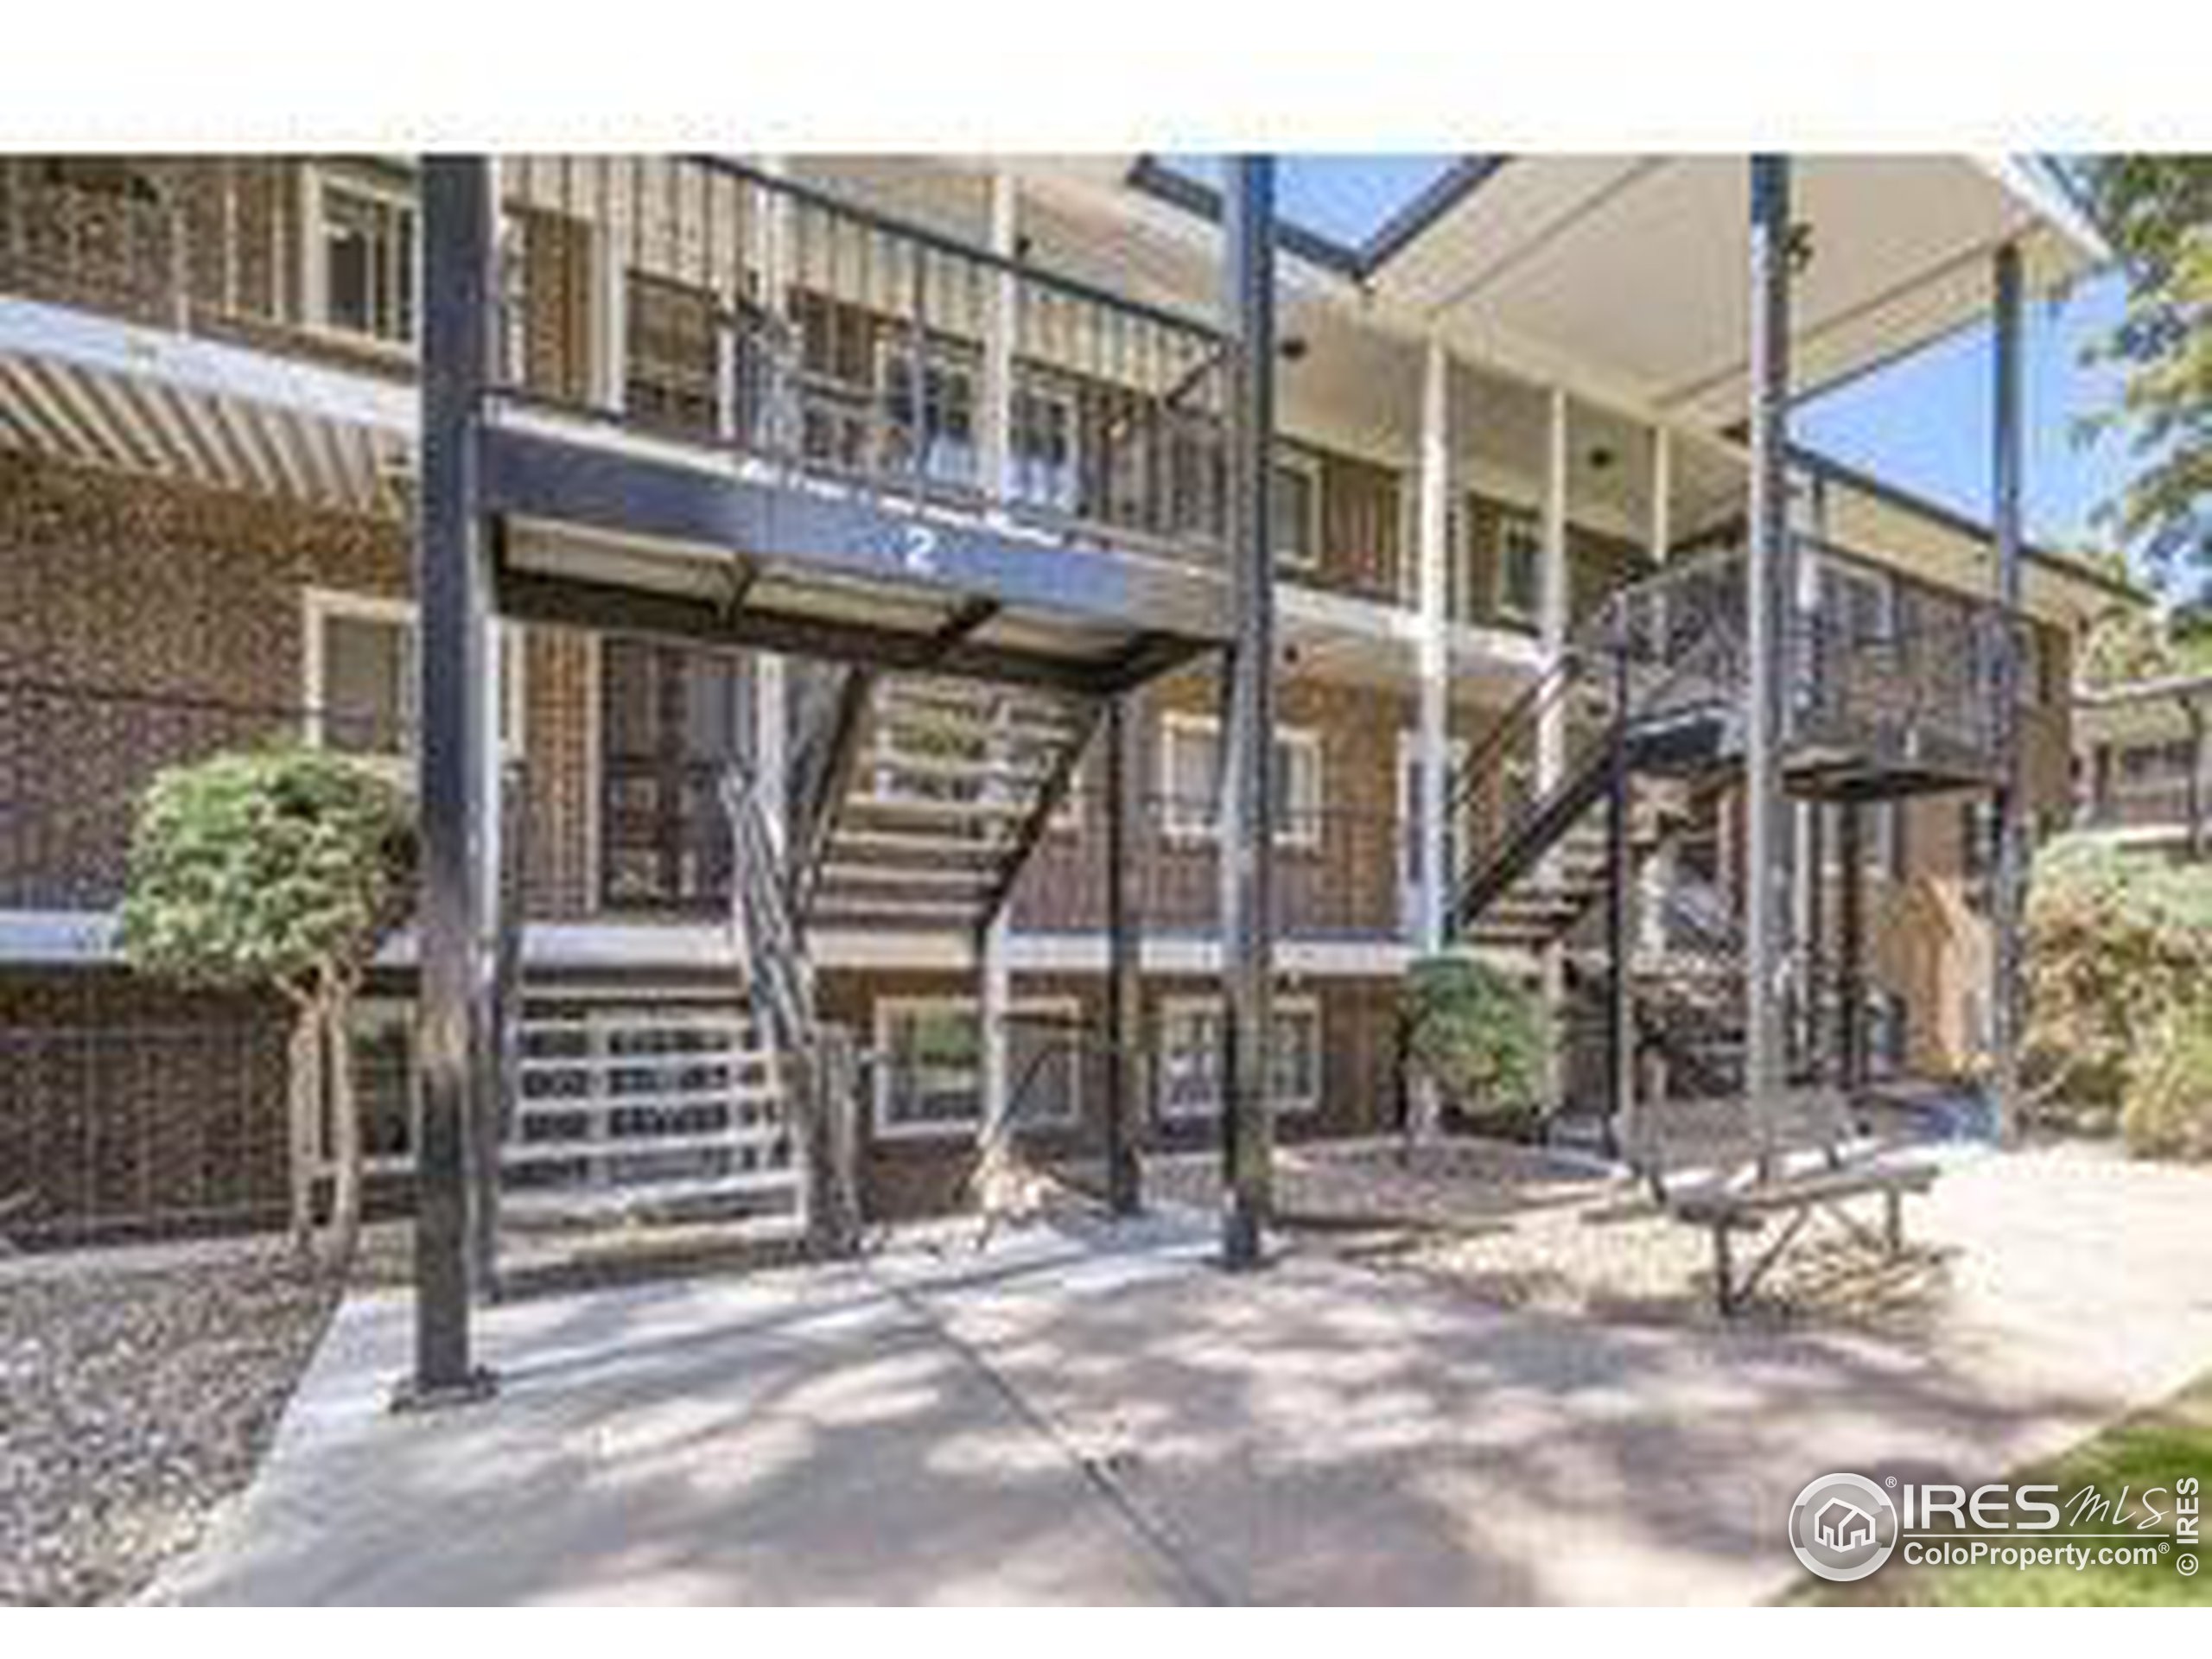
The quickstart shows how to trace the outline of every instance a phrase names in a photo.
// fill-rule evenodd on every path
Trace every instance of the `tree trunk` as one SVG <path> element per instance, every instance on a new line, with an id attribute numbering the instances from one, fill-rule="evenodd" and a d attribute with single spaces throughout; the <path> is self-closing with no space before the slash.
<path id="1" fill-rule="evenodd" d="M 358 1245 L 361 1220 L 363 1186 L 362 1136 L 353 1069 L 350 1013 L 353 999 L 350 987 L 340 986 L 324 999 L 322 1011 L 326 1040 L 321 1046 L 328 1074 L 336 1170 L 332 1209 L 334 1262 L 341 1268 L 350 1265 Z"/>
<path id="2" fill-rule="evenodd" d="M 314 1192 L 320 1078 L 320 1015 L 314 1002 L 297 999 L 293 1002 L 294 1020 L 289 1042 L 287 1096 L 289 1199 L 289 1230 L 293 1249 L 303 1257 L 313 1255 L 315 1242 Z"/>

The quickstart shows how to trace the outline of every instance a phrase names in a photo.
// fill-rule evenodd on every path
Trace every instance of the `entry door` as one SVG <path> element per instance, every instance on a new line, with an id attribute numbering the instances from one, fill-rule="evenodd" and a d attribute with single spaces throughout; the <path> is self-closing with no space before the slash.
<path id="1" fill-rule="evenodd" d="M 697 911 L 720 908 L 728 903 L 731 863 L 730 830 L 718 797 L 723 773 L 731 761 L 749 752 L 743 661 L 729 654 L 611 637 L 602 644 L 601 660 L 601 898 L 609 909 Z"/>

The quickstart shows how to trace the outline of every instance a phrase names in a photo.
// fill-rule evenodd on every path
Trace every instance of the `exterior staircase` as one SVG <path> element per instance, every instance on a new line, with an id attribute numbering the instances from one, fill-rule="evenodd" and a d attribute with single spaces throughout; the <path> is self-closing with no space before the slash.
<path id="1" fill-rule="evenodd" d="M 499 1149 L 499 1280 L 508 1285 L 698 1249 L 714 1254 L 763 1244 L 846 1248 L 857 1235 L 856 1151 L 858 1061 L 849 1033 L 818 1016 L 809 941 L 819 928 L 945 931 L 975 940 L 1003 907 L 1030 852 L 1064 803 L 1103 705 L 1056 692 L 847 666 L 804 671 L 794 702 L 787 834 L 779 832 L 750 767 L 733 763 L 720 794 L 733 842 L 728 976 L 586 983 L 525 969 L 512 927 L 499 950 L 506 1121 Z M 521 814 L 511 809 L 505 861 L 519 870 Z"/>
<path id="2" fill-rule="evenodd" d="M 730 986 L 565 985 L 543 978 L 525 980 L 518 1001 L 508 1134 L 503 1153 L 502 1219 L 519 1229 L 617 1219 L 711 1220 L 722 1230 L 755 1238 L 791 1238 L 804 1224 L 801 1174 L 780 1063 L 741 993 Z"/>
<path id="3" fill-rule="evenodd" d="M 1031 688 L 846 669 L 833 695 L 823 698 L 819 728 L 801 739 L 794 811 L 799 858 L 794 872 L 796 911 L 804 927 L 980 933 L 1002 909 L 1030 853 L 1065 801 L 1103 706 L 1095 700 Z"/>
<path id="4" fill-rule="evenodd" d="M 1741 559 L 1726 551 L 1683 560 L 1611 598 L 1572 638 L 1557 661 L 1478 743 L 1461 775 L 1459 810 L 1477 830 L 1452 912 L 1458 937 L 1478 945 L 1533 954 L 1558 950 L 1567 983 L 1559 1140 L 1600 1146 L 1610 1103 L 1614 948 L 1625 978 L 1631 1062 L 1640 1097 L 1731 1096 L 1744 1088 L 1746 1043 L 1743 940 L 1732 899 L 1672 873 L 1654 894 L 1638 874 L 1645 861 L 1694 819 L 1690 804 L 1739 779 L 1744 755 L 1745 598 Z M 1790 609 L 1793 674 L 1782 696 L 1781 764 L 1787 789 L 1808 798 L 1866 801 L 1986 784 L 1993 752 L 1986 678 L 2000 652 L 2005 618 L 1978 601 L 1920 597 L 1913 616 L 1869 634 L 1859 620 Z M 1840 964 L 1794 959 L 1785 1014 L 1789 1070 L 1802 1078 L 1839 1067 Z M 1605 938 L 1606 898 L 1618 882 L 1639 903 L 1658 902 L 1656 938 Z M 1531 775 L 1548 747 L 1550 785 L 1501 807 L 1479 793 L 1501 779 Z M 1626 812 L 1615 849 L 1614 810 Z"/>

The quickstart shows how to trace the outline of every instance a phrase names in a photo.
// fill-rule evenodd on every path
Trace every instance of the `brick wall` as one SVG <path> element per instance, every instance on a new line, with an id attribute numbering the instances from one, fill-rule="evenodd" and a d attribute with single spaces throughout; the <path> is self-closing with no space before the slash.
<path id="1" fill-rule="evenodd" d="M 69 467 L 0 449 L 0 795 L 11 809 L 0 830 L 0 903 L 32 907 L 105 906 L 119 893 L 133 802 L 157 768 L 218 750 L 300 733 L 306 703 L 304 591 L 311 587 L 376 597 L 405 597 L 410 589 L 412 547 L 403 524 L 193 486 Z M 575 917 L 590 910 L 592 642 L 576 632 L 531 629 L 524 639 L 531 898 L 533 913 Z"/>
<path id="2" fill-rule="evenodd" d="M 272 999 L 173 990 L 119 972 L 40 973 L 0 970 L 0 1236 L 28 1243 L 59 1243 L 89 1235 L 113 1236 L 270 1223 L 281 1218 L 286 1201 L 286 1014 Z"/>
<path id="3" fill-rule="evenodd" d="M 1413 701 L 1407 694 L 1291 677 L 1278 689 L 1278 727 L 1311 730 L 1319 739 L 1322 801 L 1318 848 L 1282 846 L 1276 860 L 1285 931 L 1313 937 L 1394 936 L 1400 922 L 1396 863 L 1398 734 L 1414 721 Z M 1217 678 L 1211 669 L 1186 672 L 1160 682 L 1143 695 L 1138 789 L 1147 803 L 1136 861 L 1147 925 L 1162 931 L 1211 929 L 1217 909 L 1217 864 L 1209 846 L 1170 841 L 1161 834 L 1160 738 L 1163 716 L 1173 713 L 1217 715 Z M 1096 745 L 1083 767 L 1077 824 L 1048 834 L 1015 892 L 1015 927 L 1044 931 L 1096 930 L 1104 925 L 1105 893 L 1103 754 Z"/>
<path id="4" fill-rule="evenodd" d="M 595 820 L 599 807 L 592 748 L 596 648 L 593 637 L 581 631 L 535 627 L 527 630 L 524 726 L 526 798 L 525 890 L 531 915 L 543 918 L 574 918 L 593 913 L 598 903 L 592 870 Z"/>
<path id="5" fill-rule="evenodd" d="M 0 904 L 105 904 L 118 891 L 132 801 L 159 766 L 299 730 L 305 700 L 302 589 L 313 585 L 385 596 L 404 592 L 408 565 L 404 533 L 397 523 L 57 466 L 0 451 L 0 788 L 11 805 L 0 849 Z"/>

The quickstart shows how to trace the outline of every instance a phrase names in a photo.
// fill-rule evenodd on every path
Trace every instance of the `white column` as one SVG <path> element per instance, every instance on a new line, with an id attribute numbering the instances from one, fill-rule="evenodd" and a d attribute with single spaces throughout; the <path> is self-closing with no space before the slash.
<path id="1" fill-rule="evenodd" d="M 982 484 L 988 501 L 1003 502 L 1010 493 L 1013 479 L 1013 412 L 1018 295 L 1017 281 L 1012 270 L 1000 270 L 990 281 L 983 343 L 983 373 L 981 391 Z M 1007 1020 L 1012 1003 L 1008 961 L 1009 902 L 978 938 L 978 995 L 981 1019 L 979 1057 L 982 1116 L 987 1135 L 1001 1122 L 1010 1106 Z M 990 175 L 989 244 L 992 252 L 1010 260 L 1018 245 L 1019 199 L 1013 175 L 999 168 Z M 1004 746 L 994 746 L 1001 759 Z"/>
<path id="2" fill-rule="evenodd" d="M 1663 426 L 1654 427 L 1648 538 L 1649 554 L 1655 567 L 1666 563 L 1672 539 L 1671 494 L 1672 491 L 1673 456 L 1671 432 Z"/>
<path id="3" fill-rule="evenodd" d="M 1540 673 L 1553 673 L 1560 664 L 1567 639 L 1570 595 L 1568 556 L 1569 412 L 1566 389 L 1554 385 L 1548 393 L 1541 548 L 1538 601 Z M 1535 788 L 1540 798 L 1557 787 L 1565 777 L 1569 699 L 1554 698 L 1541 710 L 1537 729 Z M 1541 995 L 1556 1018 L 1565 1008 L 1566 991 L 1564 950 L 1557 944 L 1543 950 L 1541 961 Z M 1566 1078 L 1562 1042 L 1555 1039 L 1547 1059 L 1546 1091 L 1553 1101 L 1561 1101 Z M 1548 855 L 1543 867 L 1554 869 L 1556 860 Z"/>
<path id="4" fill-rule="evenodd" d="M 1010 269 L 1000 269 L 990 277 L 983 327 L 983 359 L 981 392 L 981 484 L 988 501 L 1001 502 L 1010 494 L 1013 482 L 1013 410 L 1019 292 L 1016 276 Z M 994 171 L 989 179 L 989 246 L 995 253 L 1011 259 L 1018 245 L 1018 188 L 1013 175 L 1002 169 Z"/>
<path id="5" fill-rule="evenodd" d="M 753 656 L 753 753 L 763 807 L 771 831 L 782 845 L 788 830 L 788 679 L 785 662 L 779 653 L 760 652 Z M 756 190 L 753 201 L 757 211 L 748 216 L 748 261 L 761 275 L 761 291 L 759 297 L 766 320 L 763 346 L 768 353 L 771 407 L 766 421 L 771 434 L 784 429 L 784 414 L 779 406 L 780 390 L 773 380 L 783 345 L 780 334 L 792 267 L 792 252 L 788 217 L 780 197 Z M 776 155 L 755 157 L 756 168 L 773 178 L 787 172 L 785 159 Z"/>
<path id="6" fill-rule="evenodd" d="M 1554 386 L 1549 392 L 1538 608 L 1539 638 L 1543 671 L 1550 671 L 1559 664 L 1567 641 L 1570 598 L 1568 547 L 1569 416 L 1566 389 Z M 1541 794 L 1560 783 L 1565 770 L 1567 706 L 1564 700 L 1554 700 L 1539 721 L 1536 786 Z"/>
<path id="7" fill-rule="evenodd" d="M 1415 944 L 1425 955 L 1442 950 L 1446 939 L 1450 880 L 1446 861 L 1449 805 L 1449 618 L 1447 613 L 1451 481 L 1450 358 L 1441 341 L 1430 340 L 1425 353 L 1419 459 L 1417 549 L 1419 721 L 1417 758 L 1418 788 L 1412 804 L 1417 815 L 1419 873 Z"/>

